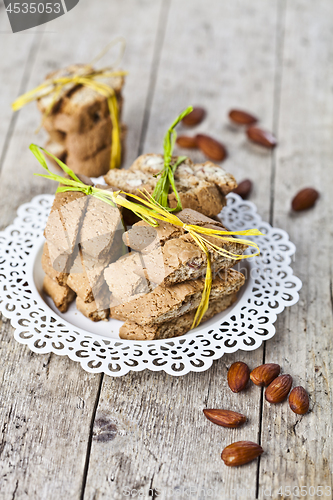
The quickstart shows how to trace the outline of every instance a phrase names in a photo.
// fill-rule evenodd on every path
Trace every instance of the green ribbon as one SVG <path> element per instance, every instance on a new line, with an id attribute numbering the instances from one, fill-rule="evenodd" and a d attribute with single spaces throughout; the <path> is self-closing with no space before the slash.
<path id="1" fill-rule="evenodd" d="M 170 212 L 177 212 L 182 210 L 182 204 L 177 190 L 175 184 L 174 174 L 177 168 L 182 162 L 186 160 L 187 156 L 180 156 L 174 165 L 171 165 L 173 151 L 177 136 L 175 128 L 182 119 L 191 112 L 193 111 L 193 107 L 189 106 L 186 110 L 181 113 L 172 124 L 165 135 L 163 144 L 164 150 L 164 168 L 154 177 L 161 176 L 157 183 L 152 196 L 158 204 Z M 169 207 L 168 199 L 170 184 L 175 195 L 177 201 L 177 205 L 174 209 Z"/>

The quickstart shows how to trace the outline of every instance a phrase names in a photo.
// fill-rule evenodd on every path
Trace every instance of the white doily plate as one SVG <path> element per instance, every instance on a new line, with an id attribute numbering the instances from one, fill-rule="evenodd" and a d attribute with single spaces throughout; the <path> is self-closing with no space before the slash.
<path id="1" fill-rule="evenodd" d="M 149 341 L 134 341 L 118 339 L 119 321 L 93 323 L 77 312 L 73 304 L 66 314 L 60 314 L 51 301 L 44 297 L 41 290 L 43 275 L 40 262 L 43 242 L 43 231 L 54 197 L 50 195 L 40 195 L 18 209 L 18 215 L 13 224 L 0 233 L 0 312 L 10 320 L 15 330 L 15 339 L 37 353 L 53 353 L 69 356 L 72 360 L 80 362 L 85 370 L 94 373 L 102 372 L 114 376 L 121 376 L 132 370 L 137 372 L 146 368 L 154 371 L 163 370 L 171 375 L 183 375 L 191 371 L 205 371 L 212 365 L 213 360 L 221 358 L 224 353 L 239 350 L 254 350 L 275 334 L 274 324 L 278 314 L 298 301 L 298 292 L 301 287 L 301 281 L 293 275 L 290 263 L 296 247 L 290 242 L 286 232 L 272 227 L 261 220 L 253 203 L 244 201 L 237 195 L 231 194 L 227 196 L 228 202 L 221 215 L 221 219 L 229 230 L 259 229 L 264 235 L 252 238 L 260 247 L 261 255 L 240 263 L 239 268 L 246 275 L 246 282 L 235 304 L 227 310 L 183 336 L 172 339 Z"/>

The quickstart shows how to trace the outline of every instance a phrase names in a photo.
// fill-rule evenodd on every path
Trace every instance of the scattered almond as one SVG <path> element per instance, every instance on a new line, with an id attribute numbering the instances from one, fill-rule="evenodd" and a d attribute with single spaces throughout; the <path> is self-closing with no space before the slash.
<path id="1" fill-rule="evenodd" d="M 229 113 L 229 118 L 235 123 L 239 125 L 251 125 L 255 124 L 258 120 L 256 117 L 249 113 L 238 109 L 232 109 Z"/>
<path id="2" fill-rule="evenodd" d="M 251 180 L 247 179 L 238 184 L 237 188 L 236 188 L 232 191 L 237 194 L 243 198 L 244 199 L 246 199 L 250 193 L 252 189 L 252 184 Z"/>
<path id="3" fill-rule="evenodd" d="M 316 190 L 312 188 L 304 188 L 296 194 L 292 201 L 292 209 L 295 211 L 299 211 L 307 209 L 313 207 L 319 196 L 319 192 Z"/>
<path id="4" fill-rule="evenodd" d="M 270 132 L 254 126 L 248 128 L 246 132 L 249 139 L 254 142 L 267 148 L 273 148 L 277 145 L 277 141 L 273 134 Z"/>
<path id="5" fill-rule="evenodd" d="M 235 428 L 239 427 L 246 422 L 246 416 L 240 413 L 229 410 L 211 409 L 204 409 L 203 411 L 208 420 L 218 425 L 229 428 Z"/>
<path id="6" fill-rule="evenodd" d="M 265 397 L 268 402 L 274 404 L 284 401 L 287 397 L 291 388 L 292 384 L 292 377 L 287 374 L 275 378 L 267 388 L 265 392 Z"/>
<path id="7" fill-rule="evenodd" d="M 268 363 L 259 366 L 252 371 L 250 375 L 250 378 L 253 383 L 259 386 L 267 386 L 279 375 L 281 370 L 280 365 L 272 363 Z"/>
<path id="8" fill-rule="evenodd" d="M 240 441 L 231 444 L 224 449 L 221 456 L 222 459 L 227 466 L 238 466 L 243 465 L 257 458 L 264 451 L 261 446 L 256 443 L 248 441 Z"/>
<path id="9" fill-rule="evenodd" d="M 176 142 L 177 143 L 179 147 L 183 148 L 194 149 L 198 147 L 196 137 L 191 137 L 182 135 L 177 137 Z"/>
<path id="10" fill-rule="evenodd" d="M 204 108 L 200 107 L 194 107 L 192 112 L 185 116 L 182 120 L 183 125 L 188 126 L 190 127 L 195 126 L 202 122 L 206 115 L 206 112 Z"/>
<path id="11" fill-rule="evenodd" d="M 250 371 L 248 365 L 243 362 L 234 362 L 229 369 L 227 377 L 229 388 L 235 393 L 242 391 L 246 386 L 249 380 L 250 375 Z"/>
<path id="12" fill-rule="evenodd" d="M 289 396 L 289 404 L 291 409 L 294 413 L 302 415 L 308 412 L 309 408 L 309 398 L 307 393 L 303 387 L 299 386 L 294 388 L 291 392 Z"/>
<path id="13" fill-rule="evenodd" d="M 197 145 L 205 155 L 210 159 L 216 161 L 223 161 L 227 157 L 227 153 L 226 149 L 223 144 L 219 142 L 211 137 L 207 135 L 202 134 L 198 134 L 196 137 Z"/>

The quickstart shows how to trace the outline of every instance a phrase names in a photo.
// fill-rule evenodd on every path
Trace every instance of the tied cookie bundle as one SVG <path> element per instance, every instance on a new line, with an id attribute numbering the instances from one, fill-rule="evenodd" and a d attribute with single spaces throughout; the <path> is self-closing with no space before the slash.
<path id="1" fill-rule="evenodd" d="M 182 334 L 230 306 L 236 299 L 236 293 L 244 283 L 244 275 L 230 268 L 239 260 L 259 254 L 258 246 L 250 240 L 239 239 L 234 236 L 258 235 L 262 233 L 255 229 L 233 232 L 227 231 L 222 224 L 193 209 L 183 207 L 182 193 L 178 192 L 176 174 L 183 164 L 189 167 L 187 157 L 173 158 L 172 152 L 176 137 L 175 126 L 193 108 L 188 108 L 172 125 L 165 136 L 163 163 L 161 170 L 149 176 L 155 180 L 147 185 L 152 191 L 151 195 L 146 187 L 136 194 L 103 186 L 94 185 L 89 180 L 80 178 L 62 162 L 57 160 L 59 165 L 68 176 L 64 178 L 51 173 L 39 148 L 31 144 L 30 148 L 48 173 L 45 177 L 60 182 L 45 232 L 50 259 L 48 265 L 58 273 L 64 273 L 66 281 L 59 283 L 59 274 L 51 284 L 67 288 L 67 296 L 74 291 L 77 295 L 77 307 L 88 316 L 83 304 L 91 304 L 96 319 L 106 319 L 108 314 L 113 318 L 125 321 L 120 330 L 120 338 L 143 340 L 172 337 Z M 213 165 L 213 175 L 202 167 L 200 172 L 213 177 L 224 192 L 228 190 L 227 184 L 234 184 L 234 179 L 219 166 Z M 122 227 L 121 212 L 124 208 L 136 214 L 141 220 L 126 231 Z M 95 274 L 99 275 L 97 291 L 110 307 L 103 309 L 103 318 L 95 314 L 101 310 L 92 289 L 90 275 L 95 279 Z M 248 246 L 255 247 L 255 254 L 243 254 Z M 55 291 L 44 285 L 46 291 L 55 300 Z M 85 269 L 77 274 L 76 269 L 78 260 Z M 131 252 L 124 254 L 120 239 Z M 74 284 L 73 274 L 77 276 L 79 284 Z M 72 250 L 78 245 L 78 253 Z M 72 204 L 81 204 L 79 209 Z M 89 280 L 90 287 L 85 286 Z"/>
<path id="2" fill-rule="evenodd" d="M 93 65 L 113 46 L 117 43 L 121 43 L 121 54 L 114 66 L 120 61 L 124 48 L 124 40 L 120 38 L 110 43 L 90 64 L 82 65 L 72 65 L 49 74 L 44 82 L 36 88 L 19 97 L 12 105 L 14 112 L 35 99 L 42 114 L 42 125 L 49 134 L 47 149 L 77 173 L 95 177 L 105 174 L 109 169 L 118 168 L 122 162 L 125 127 L 121 123 L 121 115 L 123 103 L 122 90 L 126 72 L 108 67 L 96 70 Z"/>

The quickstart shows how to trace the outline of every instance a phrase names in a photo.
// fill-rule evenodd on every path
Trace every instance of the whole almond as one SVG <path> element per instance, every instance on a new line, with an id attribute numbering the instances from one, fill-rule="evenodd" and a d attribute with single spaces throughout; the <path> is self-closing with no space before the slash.
<path id="1" fill-rule="evenodd" d="M 267 386 L 279 375 L 281 370 L 280 365 L 272 363 L 268 363 L 259 366 L 252 371 L 250 375 L 250 378 L 253 383 L 259 386 Z"/>
<path id="2" fill-rule="evenodd" d="M 227 466 L 240 466 L 246 464 L 251 461 L 257 458 L 264 451 L 261 446 L 256 443 L 248 441 L 240 441 L 231 444 L 225 448 L 222 452 L 221 458 Z"/>
<path id="3" fill-rule="evenodd" d="M 250 193 L 252 189 L 252 184 L 251 180 L 247 179 L 238 184 L 237 188 L 236 188 L 232 191 L 237 194 L 243 198 L 244 199 L 246 199 Z"/>
<path id="4" fill-rule="evenodd" d="M 289 396 L 289 404 L 291 409 L 294 413 L 302 415 L 308 412 L 309 408 L 309 398 L 307 393 L 303 387 L 299 386 L 294 388 L 291 392 Z"/>
<path id="5" fill-rule="evenodd" d="M 273 134 L 270 132 L 257 127 L 252 127 L 247 128 L 247 135 L 250 140 L 254 142 L 267 148 L 273 148 L 277 145 L 277 141 Z"/>
<path id="6" fill-rule="evenodd" d="M 249 113 L 242 110 L 236 109 L 231 109 L 229 113 L 229 118 L 235 123 L 239 125 L 251 125 L 255 124 L 258 120 L 256 117 Z"/>
<path id="7" fill-rule="evenodd" d="M 228 371 L 227 378 L 230 389 L 235 393 L 242 391 L 246 386 L 249 380 L 250 372 L 249 368 L 246 363 L 242 362 L 236 362 L 231 365 Z"/>
<path id="8" fill-rule="evenodd" d="M 207 135 L 202 134 L 198 134 L 196 137 L 197 145 L 205 155 L 210 159 L 216 161 L 223 161 L 227 157 L 227 153 L 226 149 L 223 144 L 219 142 L 211 137 Z"/>
<path id="9" fill-rule="evenodd" d="M 192 127 L 197 125 L 202 122 L 206 115 L 206 111 L 204 108 L 200 107 L 194 107 L 192 112 L 187 115 L 182 119 L 182 123 L 186 126 Z"/>
<path id="10" fill-rule="evenodd" d="M 239 427 L 246 422 L 246 416 L 240 413 L 229 410 L 211 409 L 204 409 L 203 411 L 208 420 L 209 420 L 215 424 L 225 427 L 230 428 L 235 428 Z"/>
<path id="11" fill-rule="evenodd" d="M 274 379 L 271 383 L 267 388 L 265 392 L 265 397 L 268 402 L 274 404 L 279 403 L 285 400 L 288 395 L 292 385 L 292 377 L 287 374 L 286 375 L 282 375 Z"/>
<path id="12" fill-rule="evenodd" d="M 196 137 L 192 137 L 181 135 L 183 136 L 178 136 L 176 140 L 177 145 L 182 148 L 194 149 L 198 147 Z"/>
<path id="13" fill-rule="evenodd" d="M 313 207 L 319 196 L 319 192 L 313 188 L 304 188 L 296 194 L 292 201 L 292 209 L 295 211 L 299 211 L 307 209 Z"/>

